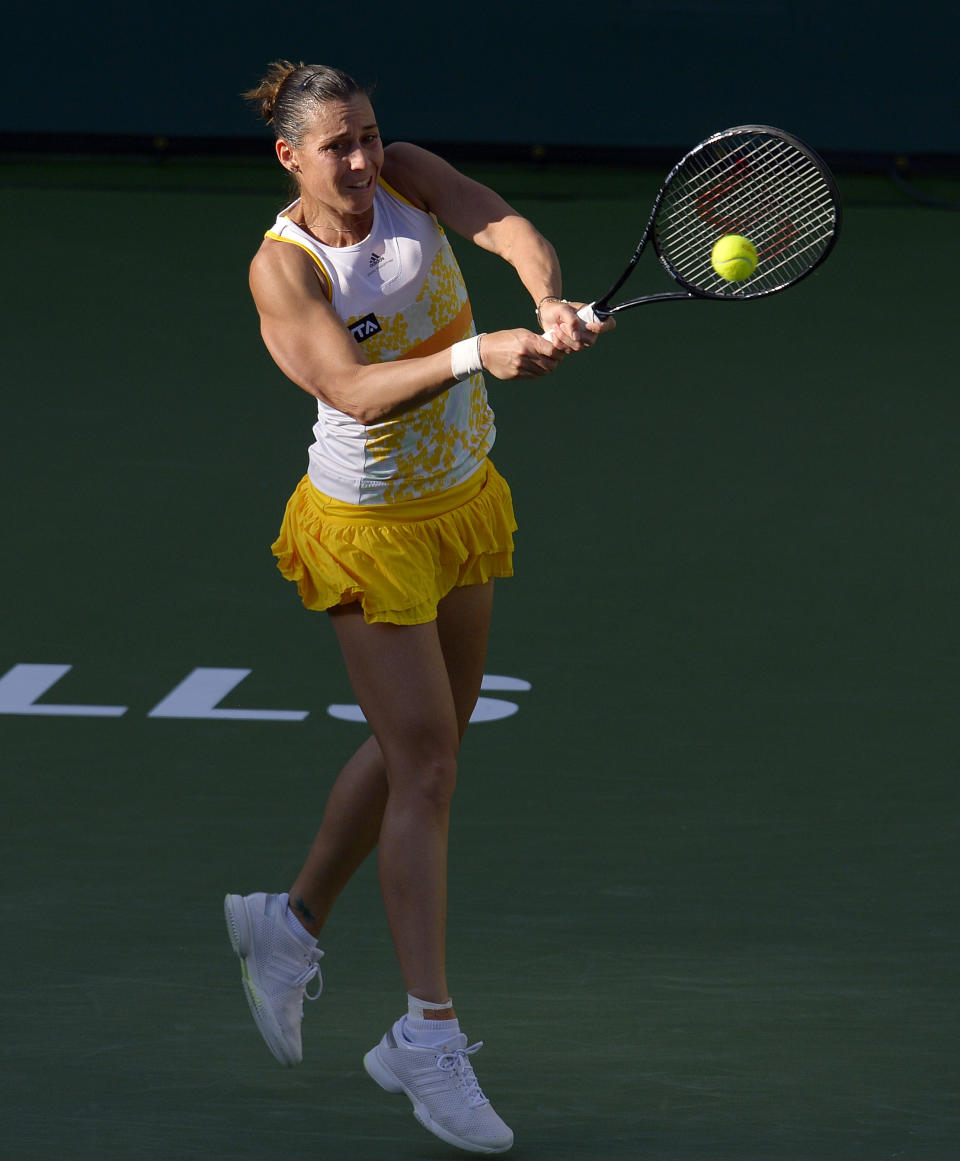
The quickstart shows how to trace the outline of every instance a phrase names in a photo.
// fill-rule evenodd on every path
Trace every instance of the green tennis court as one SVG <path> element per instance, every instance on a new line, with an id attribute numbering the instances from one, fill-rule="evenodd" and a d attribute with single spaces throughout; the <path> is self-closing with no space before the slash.
<path id="1" fill-rule="evenodd" d="M 517 1161 L 954 1161 L 958 1146 L 958 580 L 960 568 L 955 274 L 960 254 L 956 215 L 917 203 L 884 177 L 840 175 L 847 218 L 835 256 L 796 291 L 757 303 L 660 305 L 626 316 L 603 344 L 537 385 L 488 384 L 499 422 L 496 464 L 512 483 L 520 522 L 516 578 L 499 586 L 484 719 L 468 732 L 455 806 L 450 945 L 451 986 L 468 1035 L 486 1040 L 477 1072 L 517 1138 Z M 269 363 L 245 286 L 247 262 L 283 196 L 272 164 L 167 161 L 7 161 L 0 170 L 6 236 L 3 624 L 0 675 L 3 865 L 2 1114 L 5 1155 L 20 1161 L 293 1161 L 453 1157 L 364 1075 L 360 1059 L 404 1005 L 372 867 L 352 882 L 323 938 L 325 997 L 305 1013 L 305 1065 L 287 1072 L 273 1062 L 250 1022 L 220 913 L 223 892 L 285 889 L 309 843 L 332 776 L 363 735 L 346 710 L 352 699 L 326 619 L 303 611 L 268 552 L 287 496 L 304 468 L 313 404 Z M 478 170 L 558 244 L 570 297 L 590 297 L 619 270 L 660 172 L 505 165 Z M 457 245 L 481 328 L 534 324 L 524 293 L 496 259 Z"/>

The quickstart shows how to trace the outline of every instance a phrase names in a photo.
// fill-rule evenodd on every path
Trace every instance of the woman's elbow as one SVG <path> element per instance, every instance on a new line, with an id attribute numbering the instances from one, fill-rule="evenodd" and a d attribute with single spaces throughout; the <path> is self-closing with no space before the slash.
<path id="1" fill-rule="evenodd" d="M 320 401 L 362 426 L 369 427 L 389 417 L 390 409 L 385 405 L 374 400 L 364 399 L 351 393 L 343 394 L 326 390 L 321 386 L 315 385 L 306 389 Z"/>

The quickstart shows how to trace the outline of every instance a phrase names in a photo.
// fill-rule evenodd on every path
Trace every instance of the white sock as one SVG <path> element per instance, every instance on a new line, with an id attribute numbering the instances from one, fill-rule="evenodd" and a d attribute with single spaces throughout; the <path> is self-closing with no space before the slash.
<path id="1" fill-rule="evenodd" d="M 446 1009 L 452 1009 L 452 999 L 440 1004 L 430 1002 L 408 995 L 408 1013 L 403 1023 L 403 1032 L 408 1041 L 418 1046 L 431 1047 L 441 1047 L 460 1034 L 459 1020 L 455 1017 L 446 1019 L 424 1019 L 424 1011 L 440 1012 Z"/>

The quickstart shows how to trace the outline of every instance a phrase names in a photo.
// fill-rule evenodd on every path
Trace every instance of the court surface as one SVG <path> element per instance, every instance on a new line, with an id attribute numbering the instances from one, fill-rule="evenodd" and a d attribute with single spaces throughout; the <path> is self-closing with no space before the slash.
<path id="1" fill-rule="evenodd" d="M 847 222 L 835 256 L 803 286 L 763 303 L 656 305 L 626 316 L 602 345 L 538 384 L 488 384 L 500 431 L 494 459 L 513 485 L 520 523 L 516 578 L 499 586 L 483 720 L 467 734 L 455 809 L 451 881 L 450 981 L 484 1087 L 517 1135 L 517 1161 L 954 1161 L 958 1155 L 958 431 L 955 273 L 960 255 L 957 215 L 916 205 L 884 178 L 841 176 Z M 252 1028 L 220 915 L 223 892 L 286 889 L 308 845 L 331 779 L 364 728 L 327 710 L 353 701 L 325 618 L 303 612 L 268 553 L 287 495 L 304 469 L 312 402 L 277 373 L 262 349 L 245 283 L 247 263 L 283 192 L 268 165 L 170 162 L 7 162 L 0 171 L 8 269 L 4 330 L 3 632 L 0 640 L 3 914 L 1 1115 L 6 1156 L 19 1161 L 308 1161 L 437 1161 L 454 1155 L 363 1074 L 360 1059 L 404 1005 L 372 867 L 364 868 L 342 898 L 324 938 L 326 994 L 306 1011 L 304 1066 L 277 1067 Z M 659 173 L 517 167 L 479 170 L 557 243 L 571 298 L 599 293 L 631 248 Z M 529 306 L 507 267 L 457 244 L 482 329 L 534 324 Z M 644 282 L 666 286 L 648 263 Z"/>

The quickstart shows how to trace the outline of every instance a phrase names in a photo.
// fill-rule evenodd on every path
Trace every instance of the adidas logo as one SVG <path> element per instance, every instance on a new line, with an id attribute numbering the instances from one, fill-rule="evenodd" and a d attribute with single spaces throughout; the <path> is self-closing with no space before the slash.
<path id="1" fill-rule="evenodd" d="M 370 254 L 369 265 L 371 269 L 376 267 L 383 262 L 385 255 L 383 254 L 378 254 L 374 252 Z"/>

